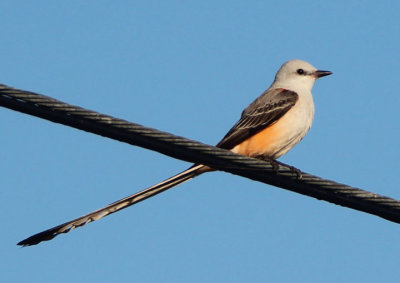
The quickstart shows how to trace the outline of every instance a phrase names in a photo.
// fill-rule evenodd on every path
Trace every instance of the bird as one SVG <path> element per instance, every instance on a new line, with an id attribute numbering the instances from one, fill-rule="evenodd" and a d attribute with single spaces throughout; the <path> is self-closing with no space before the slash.
<path id="1" fill-rule="evenodd" d="M 215 147 L 229 150 L 235 153 L 245 155 L 250 157 L 273 161 L 285 154 L 303 138 L 309 130 L 312 124 L 314 115 L 314 104 L 311 91 L 315 81 L 319 78 L 330 75 L 331 71 L 318 70 L 309 63 L 302 60 L 295 59 L 285 62 L 277 72 L 271 86 L 249 105 L 243 111 L 240 118 Z M 139 192 L 112 203 L 102 208 L 80 217 L 31 236 L 21 241 L 16 245 L 25 246 L 35 245 L 43 241 L 50 240 L 60 234 L 65 233 L 116 212 L 167 190 L 202 174 L 206 172 L 214 171 L 214 169 L 202 164 L 195 164 L 186 170 Z"/>

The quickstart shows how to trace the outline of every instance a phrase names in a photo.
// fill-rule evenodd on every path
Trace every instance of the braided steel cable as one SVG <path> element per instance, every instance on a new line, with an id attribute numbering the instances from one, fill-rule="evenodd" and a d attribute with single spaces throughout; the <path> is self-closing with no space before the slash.
<path id="1" fill-rule="evenodd" d="M 229 151 L 163 132 L 76 106 L 71 105 L 46 96 L 27 91 L 17 89 L 0 84 L 0 105 L 7 108 L 79 129 L 130 144 L 150 149 L 175 158 L 194 163 L 199 163 L 207 165 L 215 169 L 228 172 L 315 198 L 375 215 L 400 224 L 400 201 L 384 196 L 314 176 L 307 173 L 301 172 L 301 177 L 289 166 L 279 162 L 276 169 L 276 164 L 236 154 Z"/>

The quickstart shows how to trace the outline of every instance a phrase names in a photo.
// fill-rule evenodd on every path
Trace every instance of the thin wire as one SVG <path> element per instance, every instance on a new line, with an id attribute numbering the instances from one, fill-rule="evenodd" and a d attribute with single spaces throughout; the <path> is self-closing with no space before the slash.
<path id="1" fill-rule="evenodd" d="M 0 105 L 7 108 L 106 137 L 159 152 L 166 155 L 189 162 L 205 164 L 215 169 L 228 172 L 288 190 L 343 206 L 375 215 L 400 224 L 400 201 L 394 199 L 328 180 L 302 172 L 301 180 L 291 166 L 279 163 L 279 172 L 268 162 L 236 154 L 229 151 L 163 132 L 76 106 L 71 105 L 43 95 L 13 88 L 0 84 Z"/>

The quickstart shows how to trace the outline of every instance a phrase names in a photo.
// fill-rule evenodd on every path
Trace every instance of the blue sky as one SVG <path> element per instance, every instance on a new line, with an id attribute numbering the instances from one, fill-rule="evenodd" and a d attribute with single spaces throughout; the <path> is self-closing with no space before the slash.
<path id="1" fill-rule="evenodd" d="M 356 1 L 317 2 L 313 1 L 200 1 L 2 1 L 0 5 L 1 57 L 0 83 L 48 95 L 67 102 L 214 145 L 237 120 L 243 108 L 269 86 L 277 69 L 287 60 L 297 58 L 308 61 L 318 68 L 334 71 L 334 75 L 319 80 L 313 90 L 316 109 L 314 125 L 305 139 L 280 160 L 310 173 L 399 199 L 398 173 L 399 146 L 398 87 L 400 55 L 400 3 L 393 1 L 360 2 Z M 5 282 L 111 282 L 356 282 L 386 282 L 399 278 L 398 260 L 400 226 L 376 217 L 224 173 L 210 173 L 142 203 L 50 241 L 30 248 L 17 248 L 16 243 L 27 236 L 86 213 L 142 189 L 186 168 L 189 164 L 155 153 L 2 108 L 0 112 L 1 146 L 0 156 L 2 240 L 0 244 L 0 281 Z"/>

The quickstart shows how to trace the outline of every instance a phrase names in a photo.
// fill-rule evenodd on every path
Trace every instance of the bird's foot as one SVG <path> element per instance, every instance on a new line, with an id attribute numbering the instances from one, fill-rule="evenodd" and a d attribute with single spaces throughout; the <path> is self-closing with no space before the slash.
<path id="1" fill-rule="evenodd" d="M 288 165 L 285 164 L 284 166 L 288 167 L 290 170 L 291 171 L 296 174 L 298 180 L 301 180 L 303 176 L 301 171 L 298 169 L 292 166 Z"/>
<path id="2" fill-rule="evenodd" d="M 273 170 L 276 175 L 279 171 L 279 166 L 281 163 L 272 158 L 271 158 L 263 155 L 259 155 L 254 158 L 269 162 L 272 167 Z"/>
<path id="3" fill-rule="evenodd" d="M 302 172 L 298 169 L 292 166 L 284 164 L 272 158 L 265 156 L 261 155 L 256 157 L 258 159 L 266 161 L 270 163 L 276 175 L 279 171 L 279 165 L 281 165 L 290 169 L 290 171 L 296 174 L 298 180 L 302 179 Z"/>

